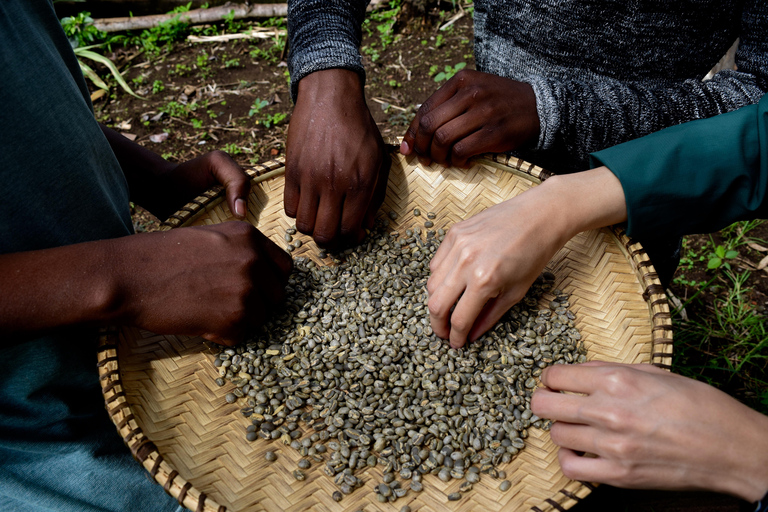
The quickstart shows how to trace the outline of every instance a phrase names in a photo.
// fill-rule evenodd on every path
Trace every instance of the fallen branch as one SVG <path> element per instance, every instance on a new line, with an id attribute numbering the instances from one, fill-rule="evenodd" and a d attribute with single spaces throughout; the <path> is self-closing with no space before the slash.
<path id="1" fill-rule="evenodd" d="M 217 42 L 234 40 L 239 39 L 267 39 L 286 34 L 286 30 L 280 30 L 275 27 L 256 27 L 247 32 L 231 34 L 224 34 L 212 36 L 200 36 L 190 35 L 186 38 L 191 42 Z"/>
<path id="2" fill-rule="evenodd" d="M 234 14 L 234 19 L 253 18 L 283 17 L 287 15 L 287 4 L 255 4 L 253 5 L 227 5 L 203 9 L 197 9 L 182 13 L 178 13 L 135 17 L 124 17 L 100 19 L 94 20 L 94 26 L 101 31 L 110 32 L 147 29 L 155 27 L 163 23 L 176 18 L 182 22 L 192 24 L 201 24 L 219 21 Z"/>
<path id="3" fill-rule="evenodd" d="M 235 14 L 233 19 L 283 17 L 287 16 L 287 4 L 257 4 L 251 5 L 243 4 L 227 5 L 202 9 L 197 9 L 182 13 L 129 17 L 107 18 L 94 20 L 94 26 L 104 32 L 112 32 L 147 29 L 155 27 L 165 22 L 177 18 L 182 22 L 190 24 L 202 24 L 220 21 Z M 388 0 L 371 0 L 367 10 L 373 10 Z"/>

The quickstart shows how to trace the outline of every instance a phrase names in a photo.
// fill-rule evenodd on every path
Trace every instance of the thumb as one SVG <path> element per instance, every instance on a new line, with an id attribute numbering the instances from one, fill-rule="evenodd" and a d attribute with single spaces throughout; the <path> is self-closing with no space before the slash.
<path id="1" fill-rule="evenodd" d="M 226 200 L 230 210 L 235 216 L 241 219 L 245 218 L 247 209 L 247 201 L 250 190 L 250 179 L 243 169 L 224 152 L 211 154 L 210 167 L 211 172 L 217 182 L 225 187 Z"/>

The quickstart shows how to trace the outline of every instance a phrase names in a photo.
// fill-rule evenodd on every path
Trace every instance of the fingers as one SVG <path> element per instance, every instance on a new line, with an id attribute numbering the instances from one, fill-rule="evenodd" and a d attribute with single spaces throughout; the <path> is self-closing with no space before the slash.
<path id="1" fill-rule="evenodd" d="M 320 200 L 319 194 L 311 190 L 307 190 L 300 194 L 296 217 L 296 228 L 301 232 L 305 234 L 312 235 L 315 229 L 317 213 Z M 333 200 L 340 201 L 340 198 L 334 197 Z M 326 200 L 331 200 L 331 197 L 326 197 Z"/>
<path id="2" fill-rule="evenodd" d="M 286 176 L 285 180 L 283 201 L 284 203 L 284 210 L 287 216 L 294 219 L 297 217 L 300 200 L 300 194 L 299 181 L 294 177 L 292 172 L 289 172 L 289 166 L 286 164 Z"/>
<path id="3" fill-rule="evenodd" d="M 382 205 L 386 195 L 388 185 L 388 181 L 391 165 L 391 157 L 388 152 L 384 152 L 383 158 L 374 192 L 363 221 L 363 227 L 367 229 L 373 228 L 374 224 L 375 216 L 381 205 Z"/>
<path id="4" fill-rule="evenodd" d="M 554 365 L 544 369 L 541 376 L 542 383 L 548 388 L 555 391 L 567 391 L 578 393 L 591 394 L 600 387 L 602 378 L 599 365 L 581 364 L 583 365 Z"/>
<path id="5" fill-rule="evenodd" d="M 231 212 L 238 218 L 245 218 L 247 205 L 247 198 L 250 191 L 250 180 L 244 170 L 225 153 L 221 152 L 209 153 L 210 157 L 211 172 L 217 181 L 225 187 L 226 200 Z"/>
<path id="6" fill-rule="evenodd" d="M 555 421 L 550 428 L 550 436 L 552 440 L 557 446 L 578 452 L 595 454 L 597 450 L 595 437 L 597 430 L 590 426 L 578 424 L 573 424 L 562 421 Z"/>
<path id="7" fill-rule="evenodd" d="M 607 460 L 592 456 L 580 454 L 573 450 L 561 447 L 558 452 L 558 460 L 565 476 L 574 480 L 589 482 L 611 482 L 617 474 L 617 468 Z"/>
<path id="8" fill-rule="evenodd" d="M 455 88 L 453 88 L 452 81 L 449 81 L 425 101 L 418 110 L 416 115 L 408 127 L 401 143 L 401 153 L 408 156 L 414 152 L 416 143 L 417 135 L 419 132 L 423 117 L 427 115 L 431 110 L 438 107 L 455 94 Z M 417 151 L 417 155 L 420 155 L 420 160 L 423 165 L 429 165 L 431 162 Z"/>
<path id="9" fill-rule="evenodd" d="M 319 199 L 319 204 L 312 233 L 313 238 L 318 245 L 322 247 L 326 247 L 332 244 L 336 240 L 337 235 L 340 231 L 342 222 L 342 211 L 346 211 L 347 207 L 344 197 L 337 197 L 336 195 L 324 194 Z"/>
<path id="10" fill-rule="evenodd" d="M 477 317 L 472 328 L 469 333 L 468 338 L 470 341 L 474 341 L 496 324 L 496 323 L 512 306 L 520 300 L 521 296 L 513 291 L 509 291 L 501 294 L 497 298 L 489 300 L 483 309 Z"/>
<path id="11" fill-rule="evenodd" d="M 480 313 L 489 299 L 488 295 L 480 289 L 468 286 L 460 298 L 450 318 L 450 345 L 454 348 L 460 348 L 466 343 L 471 329 Z"/>
<path id="12" fill-rule="evenodd" d="M 272 262 L 276 265 L 278 270 L 285 280 L 290 276 L 293 269 L 293 261 L 290 255 L 262 233 L 255 229 L 260 245 Z"/>
<path id="13" fill-rule="evenodd" d="M 550 419 L 557 422 L 562 421 L 574 424 L 581 424 L 585 423 L 582 413 L 582 408 L 584 405 L 584 397 L 578 395 L 566 394 L 539 387 L 533 394 L 531 401 L 531 411 L 538 416 Z"/>

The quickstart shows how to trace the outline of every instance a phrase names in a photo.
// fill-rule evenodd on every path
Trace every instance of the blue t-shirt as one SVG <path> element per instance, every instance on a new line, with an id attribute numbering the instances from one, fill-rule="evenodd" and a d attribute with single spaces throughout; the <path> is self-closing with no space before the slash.
<path id="1" fill-rule="evenodd" d="M 0 4 L 0 148 L 0 254 L 48 248 L 87 241 L 126 236 L 132 233 L 127 183 L 116 158 L 95 120 L 88 90 L 77 61 L 62 30 L 50 0 L 3 0 Z M 96 332 L 88 328 L 67 328 L 43 337 L 7 337 L 0 339 L 0 511 L 173 511 L 179 507 L 131 456 L 105 411 L 96 365 Z"/>

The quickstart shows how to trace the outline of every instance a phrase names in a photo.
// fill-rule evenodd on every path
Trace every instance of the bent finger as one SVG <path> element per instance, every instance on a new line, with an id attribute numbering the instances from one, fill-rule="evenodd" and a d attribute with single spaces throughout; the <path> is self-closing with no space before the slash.
<path id="1" fill-rule="evenodd" d="M 239 218 L 246 218 L 247 200 L 250 189 L 250 180 L 248 176 L 242 168 L 228 156 L 225 155 L 220 158 L 216 158 L 211 161 L 211 171 L 217 181 L 225 187 L 225 192 L 227 203 L 232 213 Z"/>
<path id="2" fill-rule="evenodd" d="M 450 318 L 450 345 L 454 348 L 459 348 L 466 344 L 470 332 L 477 318 L 487 302 L 495 298 L 493 292 L 489 293 L 474 287 L 468 286 L 458 301 Z"/>
<path id="3" fill-rule="evenodd" d="M 564 475 L 573 480 L 601 483 L 609 483 L 614 475 L 618 473 L 618 468 L 608 460 L 589 454 L 583 454 L 567 448 L 560 448 L 558 451 L 558 460 Z"/>
<path id="4" fill-rule="evenodd" d="M 428 305 L 431 325 L 434 332 L 438 337 L 445 339 L 449 339 L 451 330 L 451 309 L 465 291 L 466 285 L 463 281 L 454 278 L 454 276 L 450 276 L 429 296 Z"/>
<path id="5" fill-rule="evenodd" d="M 551 425 L 550 432 L 550 436 L 554 444 L 562 448 L 565 448 L 577 452 L 596 454 L 597 437 L 601 434 L 593 427 L 580 424 L 574 424 L 562 421 L 556 421 Z"/>
<path id="6" fill-rule="evenodd" d="M 531 401 L 531 409 L 533 413 L 540 417 L 546 418 L 556 421 L 562 421 L 573 424 L 586 424 L 581 412 L 585 404 L 585 397 L 581 395 L 565 394 L 546 388 L 540 388 L 534 391 Z"/>
<path id="7" fill-rule="evenodd" d="M 474 341 L 487 331 L 492 328 L 507 311 L 516 303 L 520 300 L 520 294 L 513 290 L 502 293 L 497 297 L 488 301 L 478 316 L 468 336 L 470 341 Z"/>
<path id="8" fill-rule="evenodd" d="M 346 208 L 345 198 L 334 195 L 324 194 L 319 200 L 314 228 L 312 236 L 316 243 L 323 247 L 329 247 L 338 241 L 342 214 L 342 208 Z"/>
<path id="9" fill-rule="evenodd" d="M 296 226 L 297 230 L 305 234 L 312 235 L 315 228 L 317 212 L 320 198 L 316 191 L 312 190 L 303 190 L 299 200 L 296 217 Z"/>

